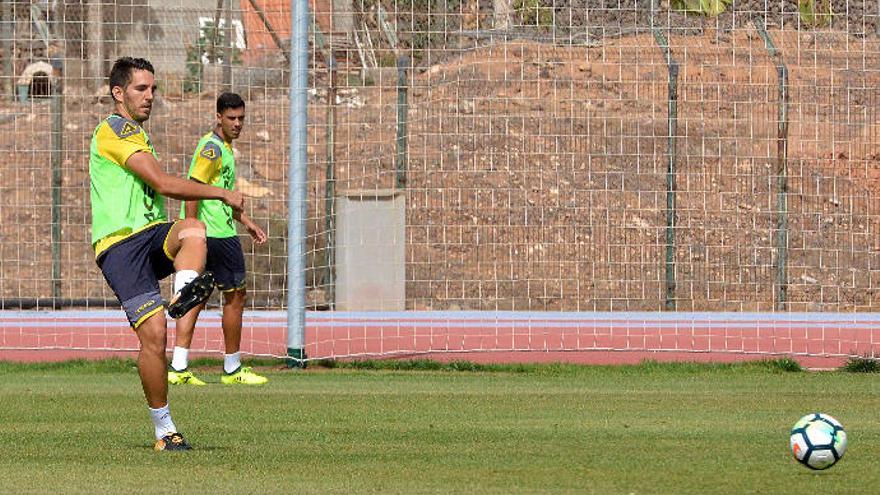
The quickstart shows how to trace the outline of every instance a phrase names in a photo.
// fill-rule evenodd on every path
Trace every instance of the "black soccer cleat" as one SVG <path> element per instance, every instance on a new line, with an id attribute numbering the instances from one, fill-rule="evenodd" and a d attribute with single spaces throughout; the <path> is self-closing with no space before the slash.
<path id="1" fill-rule="evenodd" d="M 154 449 L 156 451 L 178 451 L 191 450 L 190 446 L 186 441 L 181 433 L 176 432 L 165 436 L 155 442 Z"/>
<path id="2" fill-rule="evenodd" d="M 191 309 L 206 301 L 210 296 L 214 287 L 214 278 L 212 272 L 205 271 L 182 288 L 180 292 L 168 305 L 168 313 L 172 318 L 177 319 L 183 316 Z"/>

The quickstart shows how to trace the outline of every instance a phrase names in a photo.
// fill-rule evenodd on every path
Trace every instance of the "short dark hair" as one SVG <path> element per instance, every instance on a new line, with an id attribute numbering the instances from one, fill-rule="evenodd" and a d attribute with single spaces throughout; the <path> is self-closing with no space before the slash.
<path id="1" fill-rule="evenodd" d="M 133 70 L 145 70 L 155 74 L 154 66 L 148 60 L 141 58 L 123 57 L 116 60 L 110 72 L 109 79 L 109 86 L 112 94 L 112 88 L 118 86 L 123 88 L 129 84 L 131 80 L 131 75 Z"/>
<path id="2" fill-rule="evenodd" d="M 227 109 L 236 109 L 245 107 L 245 103 L 241 96 L 235 93 L 228 92 L 224 92 L 217 98 L 216 107 L 216 112 L 220 114 Z"/>

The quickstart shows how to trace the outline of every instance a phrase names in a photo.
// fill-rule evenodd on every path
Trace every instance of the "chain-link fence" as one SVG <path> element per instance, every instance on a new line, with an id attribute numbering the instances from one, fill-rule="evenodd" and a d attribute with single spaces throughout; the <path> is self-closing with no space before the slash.
<path id="1" fill-rule="evenodd" d="M 774 2 L 712 0 L 701 2 L 498 0 L 314 0 L 312 6 L 308 141 L 308 307 L 313 308 L 368 308 L 351 289 L 369 256 L 396 255 L 376 262 L 378 287 L 401 286 L 376 307 L 412 310 L 520 310 L 867 311 L 875 309 L 878 289 L 878 203 L 873 199 L 880 156 L 878 101 L 880 45 L 877 2 L 811 0 Z M 7 1 L 2 3 L 0 137 L 0 296 L 3 307 L 116 306 L 94 262 L 90 241 L 88 148 L 94 126 L 113 110 L 106 83 L 108 68 L 119 55 L 143 56 L 154 62 L 162 97 L 146 127 L 167 172 L 184 175 L 198 138 L 212 127 L 215 97 L 224 89 L 240 93 L 247 102 L 247 125 L 235 146 L 240 190 L 249 195 L 248 213 L 270 233 L 267 246 L 253 246 L 245 239 L 252 307 L 281 308 L 285 303 L 286 265 L 290 4 L 280 0 Z M 364 224 L 345 204 L 401 197 L 402 225 Z M 362 228 L 376 229 L 369 241 Z"/>

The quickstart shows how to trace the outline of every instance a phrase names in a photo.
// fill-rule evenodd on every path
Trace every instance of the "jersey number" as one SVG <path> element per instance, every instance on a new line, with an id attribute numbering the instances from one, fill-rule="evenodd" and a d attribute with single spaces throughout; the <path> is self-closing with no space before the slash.
<path id="1" fill-rule="evenodd" d="M 144 182 L 143 186 L 144 198 L 144 204 L 145 208 L 149 211 L 144 214 L 145 219 L 150 222 L 154 221 L 158 219 L 158 213 L 154 210 L 155 206 L 155 202 L 156 192 Z"/>

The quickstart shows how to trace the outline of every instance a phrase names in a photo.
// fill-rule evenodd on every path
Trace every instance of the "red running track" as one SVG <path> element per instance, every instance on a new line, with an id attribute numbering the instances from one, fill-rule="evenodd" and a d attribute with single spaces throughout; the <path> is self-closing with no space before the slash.
<path id="1" fill-rule="evenodd" d="M 420 358 L 485 362 L 570 362 L 590 364 L 624 364 L 649 359 L 665 361 L 736 361 L 790 356 L 810 368 L 836 367 L 854 356 L 880 356 L 880 314 L 797 313 L 559 313 L 511 312 L 309 312 L 306 317 L 305 350 L 308 358 Z M 0 360 L 41 361 L 135 355 L 139 342 L 119 311 L 0 312 Z M 242 351 L 251 355 L 284 357 L 287 351 L 286 312 L 248 312 L 245 316 Z M 195 355 L 217 355 L 223 348 L 219 314 L 207 311 L 200 320 L 192 348 Z M 169 323 L 169 336 L 173 338 L 173 322 Z"/>

